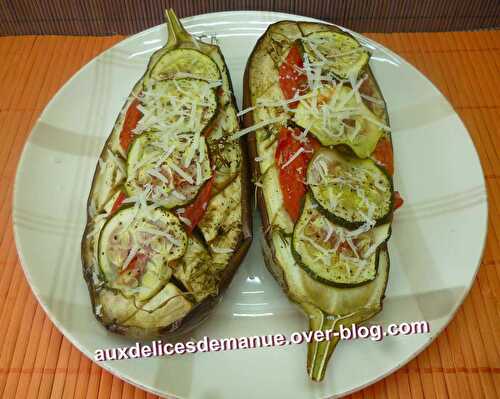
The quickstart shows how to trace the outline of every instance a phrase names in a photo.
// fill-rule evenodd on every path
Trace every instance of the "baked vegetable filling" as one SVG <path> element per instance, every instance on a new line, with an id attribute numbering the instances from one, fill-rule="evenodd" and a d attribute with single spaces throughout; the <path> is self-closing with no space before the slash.
<path id="1" fill-rule="evenodd" d="M 295 113 L 294 122 L 303 128 L 308 130 L 325 146 L 332 146 L 343 144 L 348 145 L 359 158 L 366 158 L 373 152 L 380 138 L 390 128 L 377 118 L 363 102 L 359 94 L 357 85 L 353 88 L 347 86 L 342 82 L 337 83 L 325 84 L 318 88 L 311 96 L 300 101 Z"/>
<path id="2" fill-rule="evenodd" d="M 125 185 L 127 192 L 130 196 L 137 196 L 146 191 L 146 197 L 154 203 L 169 209 L 192 202 L 202 186 L 212 175 L 206 143 L 204 137 L 190 133 L 176 136 L 172 138 L 165 134 L 155 133 L 144 133 L 136 138 L 132 145 L 127 158 L 127 179 Z"/>
<path id="3" fill-rule="evenodd" d="M 325 70 L 333 72 L 339 79 L 346 79 L 350 76 L 357 76 L 360 71 L 369 62 L 369 54 L 367 50 L 358 43 L 356 39 L 348 35 L 330 31 L 321 31 L 309 34 L 302 39 L 305 49 L 312 63 L 323 65 Z"/>
<path id="4" fill-rule="evenodd" d="M 369 159 L 361 160 L 341 153 L 332 149 L 320 149 L 308 165 L 307 182 L 315 199 L 328 216 L 338 224 L 348 227 L 356 227 L 365 223 L 371 226 L 387 218 L 392 210 L 392 182 L 386 172 Z"/>
<path id="5" fill-rule="evenodd" d="M 187 235 L 181 223 L 173 213 L 160 208 L 151 211 L 147 211 L 138 207 L 129 207 L 119 211 L 104 224 L 99 239 L 99 265 L 106 278 L 108 285 L 121 291 L 127 296 L 134 296 L 139 300 L 144 300 L 155 294 L 170 278 L 172 262 L 183 256 L 187 247 Z"/>
<path id="6" fill-rule="evenodd" d="M 159 81 L 169 79 L 179 78 L 189 76 L 197 79 L 201 79 L 209 81 L 216 81 L 222 78 L 218 66 L 210 57 L 195 49 L 183 48 L 179 48 L 168 52 L 155 64 L 151 71 L 150 76 L 154 80 Z"/>
<path id="7" fill-rule="evenodd" d="M 353 286 L 365 283 L 374 279 L 377 271 L 379 246 L 389 237 L 390 225 L 386 224 L 376 228 L 361 233 L 349 230 L 334 224 L 320 211 L 319 206 L 308 193 L 305 200 L 301 216 L 295 226 L 293 236 L 293 252 L 299 264 L 314 278 L 326 284 L 338 286 Z"/>
<path id="8" fill-rule="evenodd" d="M 202 80 L 185 78 L 165 80 L 156 82 L 151 80 L 140 96 L 142 106 L 138 108 L 143 112 L 143 116 L 139 121 L 134 133 L 140 134 L 145 131 L 157 131 L 169 134 L 176 134 L 190 132 L 199 133 L 205 128 L 216 114 L 218 105 L 215 90 L 221 83 L 220 81 L 208 82 Z"/>

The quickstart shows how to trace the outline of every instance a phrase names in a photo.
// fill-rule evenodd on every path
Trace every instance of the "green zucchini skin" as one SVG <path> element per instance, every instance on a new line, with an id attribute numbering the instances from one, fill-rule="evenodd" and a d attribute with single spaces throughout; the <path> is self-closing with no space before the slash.
<path id="1" fill-rule="evenodd" d="M 394 202 L 394 196 L 393 179 L 388 173 L 386 169 L 369 159 L 365 160 L 361 162 L 373 162 L 373 166 L 379 170 L 387 180 L 388 185 L 387 189 L 389 190 L 390 194 L 389 204 L 387 206 L 387 212 L 380 217 L 375 219 L 375 226 L 379 226 L 391 221 L 393 216 Z M 311 191 L 318 205 L 318 209 L 334 224 L 353 230 L 361 226 L 366 222 L 363 221 L 354 221 L 343 218 L 321 205 L 317 197 L 317 189 L 311 188 Z M 314 157 L 309 164 L 308 171 L 313 165 Z M 326 150 L 325 148 L 324 152 L 330 151 L 332 152 L 336 150 Z M 315 155 L 315 157 L 319 155 L 319 153 Z M 342 155 L 338 154 L 341 158 Z"/>
<path id="2" fill-rule="evenodd" d="M 360 287 L 369 283 L 375 280 L 378 270 L 379 258 L 380 252 L 380 248 L 377 249 L 375 255 L 375 275 L 370 279 L 357 283 L 346 283 L 334 282 L 330 280 L 324 278 L 315 272 L 303 262 L 301 256 L 292 245 L 292 253 L 298 265 L 305 271 L 315 280 L 323 284 L 334 287 L 339 288 L 351 288 Z"/>
<path id="3" fill-rule="evenodd" d="M 311 112 L 311 99 L 303 99 L 299 103 L 294 116 L 294 122 L 298 125 L 305 129 L 309 128 L 310 133 L 314 135 L 321 143 L 324 146 L 330 147 L 337 146 L 348 146 L 355 155 L 360 158 L 368 158 L 372 153 L 381 137 L 384 137 L 384 129 L 369 121 L 363 116 L 353 116 L 352 120 L 357 127 L 350 127 L 351 132 L 356 130 L 359 126 L 360 132 L 355 137 L 351 137 L 350 132 L 347 132 L 343 124 L 334 117 L 330 119 L 330 123 L 336 123 L 336 126 L 327 128 L 323 125 L 324 121 L 322 116 Z M 326 86 L 319 89 L 327 99 L 334 98 L 337 94 L 342 98 L 350 98 L 347 104 L 352 106 L 356 106 L 356 99 L 352 96 L 353 90 L 348 87 L 342 87 Z M 336 112 L 335 108 L 331 108 L 331 103 L 317 107 L 325 115 L 326 110 Z M 363 113 L 370 114 L 371 110 L 364 104 L 359 107 L 363 109 Z M 376 115 L 371 115 L 372 119 L 376 119 Z"/>
<path id="4" fill-rule="evenodd" d="M 246 164 L 247 158 L 245 152 L 244 139 L 236 141 L 242 156 L 242 161 L 238 172 L 241 186 L 241 198 L 240 233 L 233 253 L 228 256 L 227 264 L 219 276 L 217 291 L 198 302 L 194 302 L 184 316 L 162 325 L 148 324 L 126 323 L 110 314 L 100 312 L 104 298 L 112 301 L 119 307 L 127 306 L 127 299 L 120 291 L 106 286 L 104 277 L 91 258 L 96 240 L 87 238 L 97 225 L 90 210 L 96 195 L 96 184 L 102 172 L 100 163 L 96 168 L 87 204 L 87 222 L 83 236 L 81 250 L 83 275 L 88 288 L 94 316 L 108 331 L 136 339 L 151 339 L 159 337 L 168 340 L 174 340 L 194 329 L 207 318 L 220 299 L 250 247 L 252 235 L 250 179 Z M 152 55 L 145 73 L 134 86 L 129 96 L 116 120 L 112 132 L 106 141 L 100 157 L 104 158 L 110 149 L 125 159 L 126 155 L 117 144 L 117 138 L 122 126 L 125 112 L 140 92 L 153 66 L 166 53 L 175 49 L 196 49 L 206 54 L 216 63 L 227 91 L 225 96 L 219 96 L 218 104 L 236 108 L 236 102 L 224 58 L 219 47 L 200 42 L 195 44 L 192 37 L 186 32 L 172 10 L 167 10 L 166 15 L 168 22 L 169 36 L 167 44 Z M 107 204 L 118 190 L 123 190 L 124 180 L 118 180 L 106 196 L 102 196 L 98 209 L 101 214 L 102 204 Z M 180 292 L 179 297 L 193 299 L 185 293 Z M 207 127 L 213 122 L 220 109 L 218 106 L 217 111 Z"/>
<path id="5" fill-rule="evenodd" d="M 304 202 L 303 200 L 301 215 L 296 223 L 295 223 L 292 241 L 291 250 L 297 264 L 301 267 L 314 279 L 326 285 L 339 288 L 352 288 L 364 285 L 374 280 L 377 276 L 379 259 L 379 254 L 381 246 L 387 242 L 391 234 L 391 230 L 389 226 L 387 237 L 382 241 L 379 244 L 374 255 L 374 270 L 372 278 L 368 278 L 358 282 L 342 282 L 331 279 L 324 278 L 318 273 L 314 271 L 314 265 L 309 266 L 304 260 L 302 256 L 297 249 L 297 240 L 300 240 L 298 229 L 301 228 L 301 220 L 305 213 L 307 212 L 311 213 L 317 210 L 319 215 L 324 215 L 321 211 L 321 207 L 310 193 L 308 193 Z M 314 207 L 314 210 L 310 211 L 306 206 Z M 370 267 L 369 265 L 365 267 Z"/>
<path id="6" fill-rule="evenodd" d="M 218 98 L 215 87 L 214 88 L 209 89 L 211 100 L 215 102 L 215 106 L 211 113 L 210 117 L 205 122 L 204 127 L 201 132 L 201 134 L 206 136 L 208 131 L 216 119 L 218 115 L 220 110 L 224 105 L 221 101 L 220 97 Z M 157 82 L 153 87 L 157 85 L 164 85 L 168 82 L 175 81 L 179 83 L 184 82 L 188 82 L 194 85 L 197 84 L 202 85 L 208 83 L 204 79 L 198 78 L 187 77 L 185 78 L 181 78 L 162 81 Z M 148 84 L 144 81 L 143 88 Z M 168 51 L 164 57 L 168 56 L 169 52 Z M 159 59 L 157 63 L 161 62 L 162 58 Z"/>
<path id="7" fill-rule="evenodd" d="M 344 32 L 334 32 L 330 30 L 328 31 L 312 32 L 304 36 L 309 40 L 313 37 L 323 36 L 328 35 L 335 36 L 333 42 L 334 42 L 340 39 L 350 43 L 352 45 L 357 45 L 356 49 L 357 48 L 361 49 L 363 53 L 362 58 L 359 62 L 360 65 L 355 66 L 357 67 L 356 75 L 364 68 L 369 61 L 370 53 L 360 45 L 360 43 L 351 35 Z M 331 72 L 340 80 L 345 79 L 348 77 L 350 70 L 343 71 L 339 68 L 331 68 Z M 308 47 L 307 53 L 311 55 L 311 59 L 318 58 L 309 43 L 304 44 L 304 48 Z"/>
<path id="8" fill-rule="evenodd" d="M 174 77 L 176 72 L 180 69 L 188 71 L 199 79 L 210 80 L 219 80 L 221 77 L 220 71 L 214 61 L 209 57 L 197 49 L 187 48 L 178 48 L 169 52 L 156 63 L 151 70 L 148 76 L 157 80 L 170 79 Z M 165 76 L 165 66 L 171 69 L 170 74 Z M 182 65 L 182 62 L 186 63 L 187 60 L 190 65 Z M 162 70 L 162 73 L 156 70 L 158 69 Z M 178 63 L 181 63 L 181 67 L 179 67 Z"/>
<path id="9" fill-rule="evenodd" d="M 141 163 L 141 156 L 147 156 L 145 149 L 150 143 L 156 141 L 158 138 L 158 132 L 145 132 L 140 135 L 136 136 L 132 142 L 129 149 L 126 163 L 127 177 L 125 184 L 124 184 L 127 194 L 130 196 L 136 195 L 139 190 L 136 181 L 137 176 L 131 173 L 134 172 L 133 163 Z M 181 193 L 186 196 L 183 200 L 178 198 L 170 199 L 170 202 L 163 202 L 162 206 L 168 209 L 178 208 L 191 203 L 195 200 L 197 195 L 206 182 L 211 177 L 210 154 L 206 140 L 203 136 L 199 139 L 204 141 L 203 142 L 205 153 L 205 158 L 203 159 L 202 172 L 206 174 L 203 181 L 199 185 L 191 184 L 192 189 L 188 197 L 185 192 Z M 177 155 L 182 156 L 182 151 L 180 155 L 176 149 L 168 159 L 177 152 Z M 138 155 L 138 159 L 131 160 L 134 155 Z"/>
<path id="10" fill-rule="evenodd" d="M 130 223 L 134 220 L 134 216 L 126 214 L 135 212 L 133 206 L 126 206 L 114 213 L 104 224 L 99 235 L 98 246 L 98 264 L 103 276 L 107 283 L 108 287 L 115 286 L 112 288 L 121 289 L 124 297 L 130 297 L 126 294 L 127 288 L 131 298 L 133 289 L 122 285 L 120 288 L 115 285 L 121 272 L 118 272 L 110 267 L 105 248 L 107 243 L 104 243 L 105 239 L 110 237 L 105 234 L 112 224 L 119 220 L 119 224 L 126 222 L 128 217 Z M 164 224 L 176 229 L 177 237 L 183 248 L 175 254 L 173 251 L 169 252 L 171 259 L 165 262 L 165 254 L 163 254 L 163 264 L 158 271 L 163 272 L 162 278 L 153 280 L 155 290 L 151 290 L 146 297 L 139 295 L 135 301 L 141 301 L 149 299 L 157 293 L 162 288 L 162 284 L 166 284 L 168 282 L 170 270 L 167 264 L 183 256 L 187 248 L 187 235 L 184 230 L 180 221 L 169 211 L 163 208 L 158 208 L 154 211 L 156 216 L 164 219 Z M 141 278 L 142 282 L 141 287 L 153 283 L 150 281 L 144 281 L 147 276 L 151 281 L 151 274 L 148 269 Z"/>
<path id="11" fill-rule="evenodd" d="M 326 217 L 334 224 L 344 227 L 350 230 L 354 230 L 363 225 L 363 222 L 351 222 L 345 219 L 339 217 L 333 214 L 318 204 L 319 211 Z M 391 197 L 391 202 L 390 211 L 383 217 L 376 220 L 375 227 L 383 225 L 392 221 L 393 217 L 394 209 L 394 200 L 395 198 L 394 191 Z M 381 166 L 380 168 L 384 170 L 384 173 L 388 173 Z"/>

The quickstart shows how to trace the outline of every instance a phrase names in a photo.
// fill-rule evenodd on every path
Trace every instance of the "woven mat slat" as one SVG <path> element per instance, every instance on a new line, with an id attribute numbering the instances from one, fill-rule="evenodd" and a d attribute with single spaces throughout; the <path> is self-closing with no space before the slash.
<path id="1" fill-rule="evenodd" d="M 489 216 L 489 231 L 484 258 L 471 292 L 451 323 L 430 347 L 400 370 L 383 380 L 355 394 L 352 398 L 461 398 L 480 397 L 495 398 L 500 395 L 500 254 L 500 101 L 500 31 L 476 32 L 368 34 L 369 36 L 401 54 L 431 80 L 448 98 L 463 120 L 479 153 L 485 173 L 490 205 Z M 0 145 L 0 175 L 3 188 L 0 192 L 0 332 L 1 341 L 0 362 L 0 396 L 8 398 L 40 397 L 45 398 L 150 398 L 156 397 L 117 379 L 86 358 L 63 337 L 47 318 L 31 293 L 21 269 L 14 245 L 12 226 L 12 184 L 21 151 L 31 128 L 46 104 L 57 91 L 80 67 L 102 51 L 121 40 L 123 36 L 101 37 L 53 37 L 22 36 L 0 38 L 0 56 L 4 62 L 0 63 L 0 129 L 2 133 Z M 355 11 L 342 2 L 346 14 Z"/>
<path id="2" fill-rule="evenodd" d="M 57 0 L 40 0 L 35 2 L 14 0 L 3 0 L 0 4 L 0 35 L 52 34 L 67 35 L 91 35 L 132 34 L 163 22 L 163 9 L 173 7 L 181 18 L 211 12 L 242 10 L 265 10 L 278 11 L 318 18 L 360 31 L 390 32 L 472 30 L 498 27 L 500 23 L 500 6 L 497 0 L 456 1 L 452 0 L 405 0 L 399 1 L 377 0 L 338 0 L 334 1 L 316 0 L 301 1 L 279 0 L 209 0 L 203 1 L 165 0 L 160 2 L 151 0 L 136 1 L 132 0 L 110 0 L 106 1 L 84 0 L 77 2 Z"/>

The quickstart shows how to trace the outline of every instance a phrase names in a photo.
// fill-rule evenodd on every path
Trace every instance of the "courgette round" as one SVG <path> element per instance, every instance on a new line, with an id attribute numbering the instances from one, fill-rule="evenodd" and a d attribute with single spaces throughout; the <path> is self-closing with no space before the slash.
<path id="1" fill-rule="evenodd" d="M 336 85 L 324 84 L 318 89 L 317 98 L 310 97 L 301 100 L 295 111 L 294 122 L 303 128 L 308 130 L 325 146 L 332 146 L 344 144 L 350 147 L 359 158 L 366 158 L 371 155 L 384 131 L 390 130 L 363 102 L 357 100 L 356 94 L 352 88 L 341 84 Z"/>
<path id="2" fill-rule="evenodd" d="M 195 49 L 180 48 L 166 52 L 155 64 L 151 70 L 150 77 L 157 81 L 176 78 L 179 74 L 184 75 L 188 74 L 194 77 L 208 81 L 216 81 L 221 79 L 220 71 L 216 63 L 210 57 Z"/>
<path id="3" fill-rule="evenodd" d="M 377 272 L 379 252 L 380 245 L 387 240 L 390 234 L 390 224 L 383 225 L 362 233 L 354 234 L 350 231 L 334 224 L 319 210 L 319 206 L 309 192 L 305 198 L 302 213 L 294 228 L 292 240 L 292 253 L 297 262 L 311 277 L 320 282 L 332 286 L 344 288 L 353 287 L 365 284 L 375 279 Z"/>
<path id="4" fill-rule="evenodd" d="M 129 196 L 139 195 L 149 188 L 150 193 L 147 199 L 168 209 L 190 203 L 196 196 L 203 185 L 212 175 L 208 150 L 204 136 L 192 134 L 170 136 L 156 132 L 149 132 L 138 136 L 133 142 L 128 153 L 127 164 L 127 178 L 124 186 Z"/>
<path id="5" fill-rule="evenodd" d="M 357 76 L 369 61 L 370 54 L 356 39 L 349 35 L 331 31 L 318 31 L 305 36 L 302 40 L 304 48 L 313 63 L 325 63 L 324 68 L 331 71 L 341 79 L 346 79 L 350 76 Z"/>
<path id="6" fill-rule="evenodd" d="M 219 107 L 216 94 L 215 88 L 204 80 L 188 78 L 159 81 L 153 84 L 142 92 L 143 116 L 138 126 L 139 130 L 152 130 L 173 133 L 195 132 L 202 131 L 210 124 L 217 113 Z"/>
<path id="7" fill-rule="evenodd" d="M 127 297 L 134 297 L 139 301 L 145 300 L 156 294 L 170 278 L 172 274 L 169 264 L 183 256 L 186 250 L 188 240 L 187 235 L 180 221 L 173 213 L 161 208 L 157 208 L 151 211 L 139 210 L 135 207 L 128 207 L 118 211 L 105 223 L 100 232 L 98 244 L 98 262 L 108 287 L 118 290 Z"/>
<path id="8" fill-rule="evenodd" d="M 351 229 L 356 228 L 366 223 L 373 225 L 384 223 L 389 220 L 393 207 L 393 191 L 392 180 L 385 170 L 370 159 L 359 159 L 343 154 L 333 149 L 321 148 L 314 156 L 308 165 L 307 176 L 307 181 L 314 197 L 320 206 L 322 211 L 335 223 Z"/>

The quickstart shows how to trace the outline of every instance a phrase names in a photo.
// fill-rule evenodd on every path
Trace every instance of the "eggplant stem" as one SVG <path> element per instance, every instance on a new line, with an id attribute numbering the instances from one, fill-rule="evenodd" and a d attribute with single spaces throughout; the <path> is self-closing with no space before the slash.
<path id="1" fill-rule="evenodd" d="M 325 340 L 319 342 L 315 340 L 308 343 L 307 366 L 308 374 L 313 381 L 322 381 L 324 377 L 328 362 L 334 350 L 340 339 L 338 336 L 333 336 L 334 331 L 338 332 L 339 324 L 349 325 L 352 324 L 358 324 L 371 318 L 381 310 L 380 306 L 370 306 L 361 308 L 352 313 L 341 317 L 327 314 L 317 307 L 306 303 L 300 305 L 309 318 L 309 331 L 322 331 L 326 336 Z"/>
<path id="2" fill-rule="evenodd" d="M 166 9 L 165 12 L 165 17 L 167 22 L 168 36 L 167 46 L 171 47 L 176 46 L 183 42 L 194 42 L 195 39 L 186 31 L 180 22 L 173 9 Z"/>
<path id="3" fill-rule="evenodd" d="M 338 318 L 327 314 L 318 308 L 309 304 L 302 304 L 302 307 L 308 316 L 309 318 L 309 331 L 321 331 L 325 334 L 326 339 L 322 341 L 318 341 L 314 340 L 308 343 L 307 366 L 307 370 L 308 374 L 313 381 L 322 381 L 324 377 L 328 362 L 339 340 L 339 337 L 333 336 L 332 333 Z"/>

